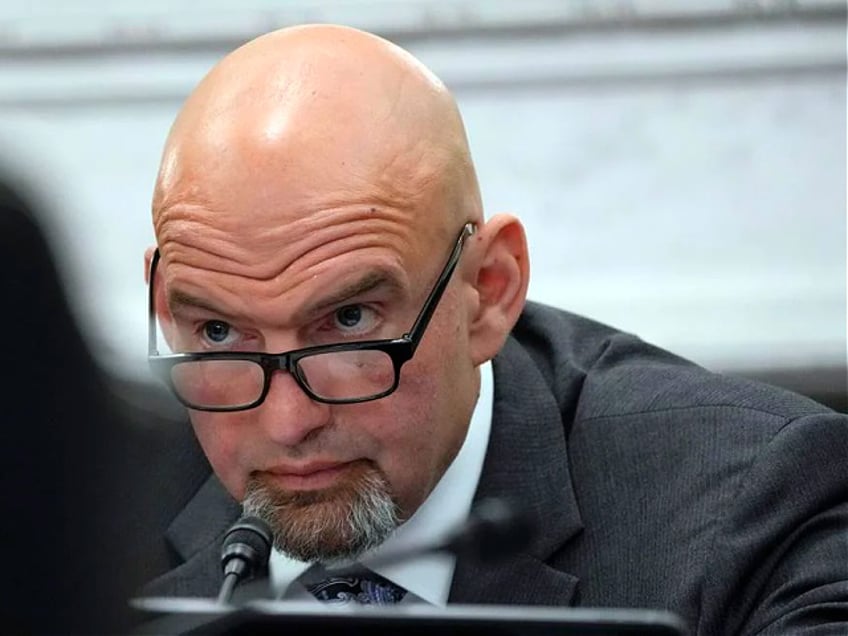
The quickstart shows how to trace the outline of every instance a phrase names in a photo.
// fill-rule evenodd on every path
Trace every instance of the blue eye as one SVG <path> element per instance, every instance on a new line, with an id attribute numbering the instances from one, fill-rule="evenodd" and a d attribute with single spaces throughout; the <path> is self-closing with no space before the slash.
<path id="1" fill-rule="evenodd" d="M 345 327 L 354 327 L 358 325 L 362 319 L 362 307 L 358 305 L 349 305 L 341 308 L 336 311 L 336 318 L 339 324 Z"/>
<path id="2" fill-rule="evenodd" d="M 203 326 L 204 335 L 212 342 L 217 343 L 221 343 L 225 341 L 229 335 L 230 331 L 230 327 L 227 323 L 220 321 L 208 321 Z"/>

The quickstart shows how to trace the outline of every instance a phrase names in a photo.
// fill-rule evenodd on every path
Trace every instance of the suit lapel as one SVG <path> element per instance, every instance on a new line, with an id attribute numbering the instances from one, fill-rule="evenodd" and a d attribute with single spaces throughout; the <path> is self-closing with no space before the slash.
<path id="1" fill-rule="evenodd" d="M 492 428 L 486 458 L 475 498 L 499 497 L 510 500 L 526 509 L 537 530 L 535 541 L 525 550 L 493 563 L 478 563 L 468 559 L 459 559 L 451 588 L 450 601 L 457 603 L 481 603 L 547 605 L 567 605 L 573 603 L 578 580 L 575 576 L 556 570 L 545 561 L 583 528 L 571 481 L 563 421 L 556 400 L 544 378 L 522 347 L 511 337 L 493 362 L 495 385 Z"/>
<path id="2" fill-rule="evenodd" d="M 220 562 L 221 541 L 225 532 L 241 513 L 241 507 L 226 491 L 213 474 L 173 521 L 166 532 L 166 540 L 182 561 L 179 566 L 150 582 L 143 590 L 143 596 L 211 597 L 217 594 L 223 577 Z"/>

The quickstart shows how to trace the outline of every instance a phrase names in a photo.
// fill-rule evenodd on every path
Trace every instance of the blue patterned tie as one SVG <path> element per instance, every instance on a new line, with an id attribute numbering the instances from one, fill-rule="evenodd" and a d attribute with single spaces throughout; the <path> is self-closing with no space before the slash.
<path id="1" fill-rule="evenodd" d="M 406 593 L 404 589 L 396 585 L 387 579 L 373 572 L 367 571 L 352 573 L 342 573 L 338 576 L 329 576 L 319 582 L 304 584 L 308 591 L 321 601 L 334 604 L 346 604 L 352 602 L 363 604 L 394 604 L 402 600 Z"/>

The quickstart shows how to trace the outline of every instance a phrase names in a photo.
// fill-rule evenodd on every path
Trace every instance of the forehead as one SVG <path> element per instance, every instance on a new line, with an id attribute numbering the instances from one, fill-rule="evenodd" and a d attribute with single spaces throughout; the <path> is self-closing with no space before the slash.
<path id="1" fill-rule="evenodd" d="M 235 144 L 225 150 L 181 148 L 173 154 L 161 184 L 163 193 L 154 221 L 164 269 L 173 269 L 176 279 L 214 273 L 252 287 L 261 287 L 277 295 L 313 280 L 326 281 L 353 268 L 369 266 L 404 272 L 414 281 L 427 257 L 447 243 L 448 235 L 445 194 L 438 186 L 438 165 L 425 161 L 413 169 L 411 157 L 404 153 L 382 171 L 367 163 L 361 164 L 331 155 L 319 161 L 309 153 L 302 161 L 287 152 L 288 144 Z"/>
<path id="2" fill-rule="evenodd" d="M 272 306 L 271 313 L 279 313 L 280 304 L 293 308 L 362 283 L 363 277 L 384 279 L 397 288 L 407 288 L 412 284 L 415 260 L 409 247 L 412 237 L 408 227 L 392 220 L 390 215 L 356 217 L 353 213 L 322 214 L 323 223 L 316 228 L 304 223 L 293 222 L 258 234 L 236 230 L 229 232 L 202 220 L 176 221 L 161 246 L 163 275 L 170 294 L 181 293 L 228 303 L 232 309 L 240 307 L 258 309 L 263 306 Z"/>
<path id="3" fill-rule="evenodd" d="M 195 295 L 206 294 L 258 310 L 259 305 L 304 304 L 330 286 L 344 285 L 365 269 L 379 271 L 397 281 L 399 287 L 410 289 L 431 276 L 429 262 L 440 260 L 450 241 L 449 200 L 444 187 L 448 156 L 428 142 L 397 135 L 368 134 L 367 127 L 293 126 L 276 120 L 273 112 L 260 110 L 249 124 L 228 126 L 213 118 L 209 126 L 195 125 L 165 152 L 153 216 L 166 284 Z"/>
<path id="4" fill-rule="evenodd" d="M 296 329 L 311 323 L 333 309 L 353 301 L 381 303 L 389 311 L 402 311 L 398 318 L 420 302 L 436 278 L 452 245 L 442 241 L 426 251 L 409 249 L 416 238 L 409 225 L 398 221 L 392 210 L 355 205 L 348 209 L 336 210 L 308 218 L 311 222 L 320 217 L 321 222 L 313 226 L 294 222 L 284 228 L 284 242 L 269 251 L 260 246 L 268 237 L 258 241 L 234 240 L 230 234 L 211 242 L 207 239 L 216 233 L 196 221 L 165 243 L 162 252 L 167 271 L 163 272 L 168 304 L 176 317 L 195 320 L 201 317 L 191 308 L 211 311 L 219 317 L 261 329 Z"/>

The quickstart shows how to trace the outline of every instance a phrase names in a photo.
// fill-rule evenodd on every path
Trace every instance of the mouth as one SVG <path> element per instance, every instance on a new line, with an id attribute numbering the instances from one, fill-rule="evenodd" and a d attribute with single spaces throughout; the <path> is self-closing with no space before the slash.
<path id="1" fill-rule="evenodd" d="M 347 476 L 361 460 L 346 462 L 315 462 L 298 466 L 276 466 L 259 472 L 261 476 L 283 490 L 290 491 L 301 491 L 318 490 L 328 488 L 336 484 Z"/>

